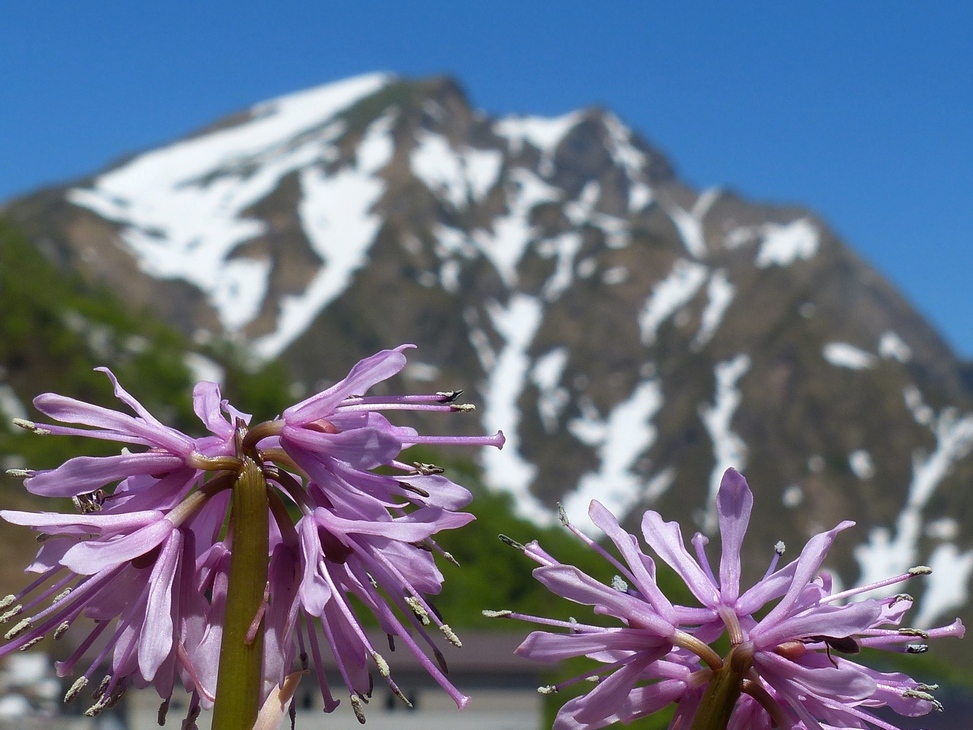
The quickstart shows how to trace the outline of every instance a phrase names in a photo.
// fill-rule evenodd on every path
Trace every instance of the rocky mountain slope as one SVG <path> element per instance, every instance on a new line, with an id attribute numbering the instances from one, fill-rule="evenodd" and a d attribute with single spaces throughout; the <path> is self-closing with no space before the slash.
<path id="1" fill-rule="evenodd" d="M 281 359 L 306 390 L 341 374 L 360 356 L 407 340 L 418 344 L 401 386 L 413 390 L 466 386 L 480 413 L 470 430 L 504 430 L 506 449 L 482 455 L 486 482 L 515 495 L 520 514 L 550 523 L 557 500 L 583 526 L 587 502 L 595 497 L 634 523 L 647 505 L 711 533 L 715 523 L 713 497 L 722 471 L 731 464 L 744 470 L 758 497 L 747 562 L 753 575 L 762 574 L 777 539 L 797 550 L 809 535 L 850 516 L 860 525 L 840 542 L 836 566 L 843 581 L 866 581 L 925 562 L 937 572 L 915 588 L 922 625 L 950 616 L 965 605 L 973 564 L 973 379 L 938 335 L 889 284 L 805 208 L 761 205 L 725 189 L 697 191 L 682 182 L 663 155 L 605 109 L 584 109 L 558 118 L 492 117 L 473 109 L 455 82 L 368 75 L 271 100 L 170 145 L 139 154 L 87 179 L 12 201 L 2 211 L 52 260 L 137 307 L 148 307 L 200 343 L 228 337 L 244 346 L 256 363 Z"/>

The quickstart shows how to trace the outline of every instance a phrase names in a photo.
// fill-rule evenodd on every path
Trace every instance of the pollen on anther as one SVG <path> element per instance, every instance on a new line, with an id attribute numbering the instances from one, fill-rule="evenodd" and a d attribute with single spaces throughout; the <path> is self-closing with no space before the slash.
<path id="1" fill-rule="evenodd" d="M 19 615 L 23 612 L 23 607 L 20 603 L 12 608 L 1 615 L 0 616 L 0 623 L 5 623 L 15 617 Z"/>
<path id="2" fill-rule="evenodd" d="M 430 623 L 429 614 L 417 599 L 413 596 L 407 596 L 404 600 L 409 607 L 423 625 L 427 625 Z"/>
<path id="3" fill-rule="evenodd" d="M 377 652 L 373 651 L 372 653 L 372 657 L 375 662 L 382 677 L 387 679 L 390 675 L 390 669 L 386 660 Z"/>
<path id="4" fill-rule="evenodd" d="M 10 641 L 30 629 L 33 625 L 30 618 L 25 618 L 17 624 L 4 635 L 5 640 Z"/>
<path id="5" fill-rule="evenodd" d="M 629 584 L 622 578 L 618 575 L 614 575 L 611 582 L 612 588 L 621 593 L 627 593 L 629 590 Z"/>
<path id="6" fill-rule="evenodd" d="M 510 610 L 491 610 L 485 609 L 481 611 L 483 616 L 490 618 L 505 618 L 511 616 L 513 612 Z"/>
<path id="7" fill-rule="evenodd" d="M 44 636 L 37 636 L 27 642 L 17 650 L 23 652 L 27 651 L 39 643 L 44 639 Z"/>
<path id="8" fill-rule="evenodd" d="M 357 719 L 360 724 L 365 724 L 366 720 L 362 706 L 362 698 L 356 694 L 351 694 L 350 699 L 352 707 Z"/>
<path id="9" fill-rule="evenodd" d="M 455 646 L 461 648 L 462 646 L 462 642 L 448 624 L 442 624 L 439 628 L 448 641 Z"/>
<path id="10" fill-rule="evenodd" d="M 63 702 L 67 703 L 75 699 L 88 684 L 88 679 L 83 676 L 76 680 L 65 694 Z"/>

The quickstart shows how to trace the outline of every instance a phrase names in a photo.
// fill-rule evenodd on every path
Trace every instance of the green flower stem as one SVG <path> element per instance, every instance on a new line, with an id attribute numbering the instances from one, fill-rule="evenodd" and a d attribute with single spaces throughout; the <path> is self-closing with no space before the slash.
<path id="1" fill-rule="evenodd" d="M 733 647 L 719 670 L 715 671 L 703 694 L 690 730 L 726 730 L 731 715 L 742 692 L 744 679 L 751 666 L 753 655 L 753 645 L 748 642 Z"/>
<path id="2" fill-rule="evenodd" d="M 268 551 L 269 517 L 267 485 L 259 466 L 250 458 L 245 458 L 233 488 L 231 519 L 232 543 L 228 591 L 212 726 L 213 730 L 246 730 L 253 727 L 258 713 L 262 680 L 263 630 L 258 630 L 254 639 L 248 644 L 246 638 L 255 617 L 261 611 L 268 574 Z"/>

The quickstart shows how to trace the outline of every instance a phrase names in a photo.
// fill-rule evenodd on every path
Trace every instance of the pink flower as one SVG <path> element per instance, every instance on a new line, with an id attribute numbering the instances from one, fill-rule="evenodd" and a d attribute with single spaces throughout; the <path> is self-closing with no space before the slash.
<path id="1" fill-rule="evenodd" d="M 623 557 L 620 562 L 572 527 L 573 531 L 610 561 L 620 574 L 609 588 L 570 566 L 561 565 L 533 543 L 523 550 L 540 565 L 533 574 L 556 594 L 620 620 L 619 629 L 559 622 L 502 611 L 499 615 L 565 628 L 567 633 L 533 632 L 517 653 L 542 662 L 584 655 L 604 665 L 594 673 L 602 678 L 592 691 L 563 705 L 555 728 L 597 728 L 650 714 L 670 703 L 678 704 L 671 727 L 688 726 L 697 714 L 727 710 L 728 727 L 737 730 L 775 726 L 793 728 L 891 726 L 875 717 L 872 709 L 886 705 L 903 716 L 918 716 L 940 708 L 927 687 L 900 673 L 879 673 L 850 659 L 864 646 L 909 653 L 924 650 L 916 641 L 947 636 L 963 637 L 961 622 L 926 631 L 898 627 L 912 599 L 902 595 L 845 602 L 849 599 L 929 571 L 922 567 L 878 584 L 835 593 L 829 575 L 820 568 L 837 534 L 854 523 L 845 522 L 812 538 L 795 561 L 778 570 L 779 548 L 764 578 L 742 593 L 740 548 L 749 522 L 753 497 L 742 475 L 731 469 L 724 475 L 717 501 L 722 546 L 718 572 L 714 574 L 705 555 L 706 538 L 698 533 L 693 540 L 695 556 L 687 550 L 678 523 L 665 523 L 657 512 L 646 511 L 641 528 L 647 545 L 679 575 L 700 605 L 691 607 L 672 604 L 657 587 L 654 561 L 640 550 L 636 537 L 622 531 L 614 517 L 595 501 L 589 511 L 592 521 L 608 535 Z M 726 634 L 731 649 L 722 659 L 710 646 Z"/>
<path id="2" fill-rule="evenodd" d="M 465 525 L 473 516 L 458 511 L 470 501 L 471 493 L 447 479 L 436 466 L 399 462 L 401 450 L 420 443 L 502 446 L 503 437 L 426 437 L 390 423 L 379 410 L 465 411 L 470 407 L 454 404 L 458 393 L 381 398 L 363 396 L 371 386 L 398 373 L 405 364 L 404 346 L 363 360 L 340 383 L 286 410 L 280 418 L 250 426 L 250 418 L 222 400 L 216 384 L 200 383 L 194 391 L 194 409 L 208 433 L 195 439 L 160 423 L 110 376 L 117 397 L 134 412 L 134 416 L 48 393 L 34 400 L 39 411 L 64 425 L 18 424 L 39 434 L 78 435 L 118 442 L 125 447 L 118 456 L 72 458 L 54 470 L 16 472 L 35 495 L 73 498 L 81 515 L 1 511 L 3 519 L 38 530 L 45 539 L 31 571 L 40 576 L 23 591 L 0 602 L 4 622 L 18 618 L 0 654 L 28 648 L 52 631 L 57 638 L 81 617 L 95 621 L 89 636 L 57 671 L 70 675 L 94 641 L 107 632 L 108 641 L 65 697 L 72 700 L 103 663 L 111 666 L 89 714 L 111 705 L 130 686 L 154 686 L 166 703 L 177 680 L 193 694 L 190 716 L 214 702 L 233 538 L 225 530 L 230 493 L 245 461 L 257 462 L 267 487 L 270 508 L 269 579 L 264 607 L 265 643 L 263 698 L 274 695 L 298 662 L 319 665 L 323 645 L 336 657 L 356 714 L 371 690 L 371 667 L 397 692 L 387 661 L 368 643 L 351 596 L 375 615 L 389 635 L 400 640 L 462 707 L 467 699 L 447 681 L 441 655 L 426 627 L 434 624 L 449 641 L 459 641 L 431 608 L 426 597 L 439 591 L 443 580 L 433 560 L 436 532 Z M 337 706 L 321 670 L 318 674 L 327 710 Z M 380 465 L 395 474 L 373 472 Z"/>

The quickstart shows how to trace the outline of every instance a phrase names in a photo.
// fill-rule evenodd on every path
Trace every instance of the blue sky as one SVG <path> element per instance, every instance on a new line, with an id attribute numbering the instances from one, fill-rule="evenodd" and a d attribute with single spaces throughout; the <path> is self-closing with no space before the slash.
<path id="1" fill-rule="evenodd" d="M 553 115 L 593 104 L 605 105 L 663 150 L 688 182 L 699 187 L 726 186 L 756 200 L 803 203 L 822 215 L 851 246 L 896 284 L 963 357 L 973 358 L 973 182 L 973 5 L 958 2 L 672 3 L 574 2 L 354 2 L 259 2 L 75 3 L 35 0 L 5 6 L 0 36 L 0 200 L 98 170 L 119 157 L 161 143 L 266 98 L 359 73 L 382 69 L 408 76 L 448 73 L 460 80 L 475 106 L 495 115 L 514 112 Z"/>

